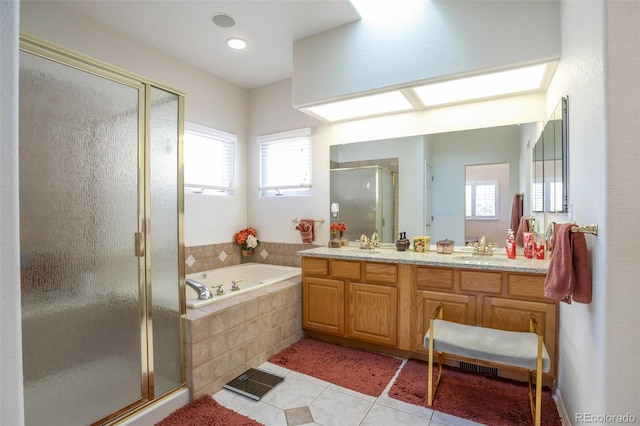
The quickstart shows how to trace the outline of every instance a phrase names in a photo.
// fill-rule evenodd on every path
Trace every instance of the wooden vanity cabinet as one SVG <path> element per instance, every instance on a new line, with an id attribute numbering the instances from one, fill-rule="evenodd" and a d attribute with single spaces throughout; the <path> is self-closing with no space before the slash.
<path id="1" fill-rule="evenodd" d="M 452 268 L 435 268 L 418 266 L 416 273 L 416 304 L 413 318 L 416 329 L 413 351 L 424 354 L 428 354 L 423 345 L 423 338 L 429 326 L 429 321 L 438 305 L 442 304 L 444 309 L 444 319 L 460 323 L 514 331 L 529 331 L 529 321 L 531 316 L 536 318 L 544 337 L 544 341 L 551 358 L 551 368 L 547 376 L 555 378 L 557 373 L 558 315 L 558 302 L 545 297 L 543 292 L 545 275 L 529 274 L 501 271 L 481 271 Z"/>
<path id="2" fill-rule="evenodd" d="M 398 300 L 397 281 L 397 265 L 330 259 L 302 258 L 303 280 L 303 328 L 324 333 L 387 346 L 395 346 L 397 337 Z"/>
<path id="3" fill-rule="evenodd" d="M 529 317 L 535 316 L 544 335 L 544 340 L 551 359 L 551 368 L 546 378 L 557 378 L 558 328 L 559 302 L 545 297 L 543 292 L 545 275 L 505 271 L 470 269 L 311 257 L 302 257 L 303 306 L 303 329 L 372 345 L 381 351 L 388 347 L 391 354 L 395 349 L 403 354 L 412 353 L 419 358 L 425 358 L 427 352 L 422 343 L 429 326 L 429 321 L 438 305 L 444 306 L 444 319 L 465 324 L 517 331 L 529 331 Z"/>

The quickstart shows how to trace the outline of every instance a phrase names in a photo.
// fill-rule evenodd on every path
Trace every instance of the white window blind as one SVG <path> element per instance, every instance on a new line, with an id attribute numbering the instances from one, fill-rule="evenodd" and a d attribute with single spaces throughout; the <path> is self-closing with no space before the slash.
<path id="1" fill-rule="evenodd" d="M 499 219 L 499 200 L 498 196 L 499 192 L 498 181 L 490 181 L 488 182 L 467 182 L 465 189 L 466 200 L 465 205 L 466 215 L 467 219 Z"/>
<path id="2" fill-rule="evenodd" d="M 273 195 L 307 195 L 312 185 L 311 177 L 312 161 L 311 129 L 306 128 L 285 132 L 257 137 L 260 155 L 260 176 L 259 189 L 262 195 L 266 196 Z"/>
<path id="3" fill-rule="evenodd" d="M 234 171 L 235 165 L 235 146 L 238 138 L 232 134 L 192 123 L 185 123 L 184 146 L 184 187 L 194 193 L 202 193 L 216 195 L 233 195 L 235 187 Z"/>

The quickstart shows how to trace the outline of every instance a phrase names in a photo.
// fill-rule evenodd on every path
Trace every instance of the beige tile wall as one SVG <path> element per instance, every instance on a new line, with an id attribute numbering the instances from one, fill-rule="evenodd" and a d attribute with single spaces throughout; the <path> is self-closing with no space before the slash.
<path id="1" fill-rule="evenodd" d="M 188 274 L 205 271 L 228 266 L 233 266 L 239 264 L 243 261 L 240 247 L 233 242 L 199 246 L 185 247 L 185 261 L 191 256 L 196 260 L 191 266 L 185 263 L 185 273 Z M 293 266 L 300 267 L 300 257 L 296 254 L 298 251 L 317 247 L 317 245 L 301 243 L 297 244 L 261 242 L 256 249 L 255 254 L 247 260 L 256 263 L 263 263 L 287 266 Z M 220 256 L 224 252 L 226 256 Z"/>
<path id="2" fill-rule="evenodd" d="M 222 389 L 223 385 L 249 369 L 263 363 L 269 357 L 294 343 L 304 336 L 302 328 L 302 294 L 300 278 L 295 278 L 204 306 L 199 309 L 188 309 L 183 319 L 184 332 L 183 339 L 187 385 L 192 399 L 205 394 L 212 394 Z"/>

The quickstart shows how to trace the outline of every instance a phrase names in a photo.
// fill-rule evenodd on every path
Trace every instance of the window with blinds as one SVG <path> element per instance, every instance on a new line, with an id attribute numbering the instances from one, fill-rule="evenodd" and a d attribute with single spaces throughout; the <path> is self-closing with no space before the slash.
<path id="1" fill-rule="evenodd" d="M 499 188 L 498 181 L 480 181 L 478 182 L 467 182 L 465 189 L 466 201 L 465 199 L 466 218 L 471 220 L 480 219 L 499 219 Z"/>
<path id="2" fill-rule="evenodd" d="M 260 167 L 260 174 L 259 191 L 262 196 L 305 195 L 310 195 L 310 190 L 312 186 L 311 174 L 312 168 L 312 156 L 311 133 L 310 128 L 306 128 L 280 133 L 260 136 L 256 139 L 259 145 Z"/>
<path id="3" fill-rule="evenodd" d="M 213 195 L 233 195 L 235 190 L 234 168 L 235 162 L 235 146 L 237 142 L 237 137 L 229 133 L 192 123 L 185 123 L 184 146 L 184 184 L 186 192 Z"/>

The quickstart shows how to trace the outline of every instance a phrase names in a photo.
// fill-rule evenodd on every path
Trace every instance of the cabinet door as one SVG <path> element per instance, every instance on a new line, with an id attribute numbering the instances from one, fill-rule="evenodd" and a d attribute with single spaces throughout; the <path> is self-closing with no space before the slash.
<path id="1" fill-rule="evenodd" d="M 303 282 L 303 328 L 336 335 L 344 335 L 344 315 L 345 311 L 344 298 L 344 281 L 313 277 L 304 277 Z"/>
<path id="2" fill-rule="evenodd" d="M 417 296 L 415 324 L 416 325 L 415 342 L 414 351 L 426 353 L 427 349 L 424 346 L 424 337 L 429 327 L 430 320 L 433 315 L 436 308 L 441 304 L 443 305 L 443 318 L 449 321 L 455 322 L 463 324 L 476 325 L 476 297 L 471 295 L 456 294 L 427 291 L 418 291 Z"/>
<path id="3" fill-rule="evenodd" d="M 531 316 L 535 317 L 538 323 L 540 329 L 543 334 L 544 342 L 552 362 L 549 374 L 556 378 L 556 368 L 555 361 L 557 358 L 557 346 L 558 308 L 556 303 L 548 303 L 529 301 L 508 299 L 493 297 L 485 297 L 483 304 L 483 326 L 492 328 L 516 331 L 529 331 L 529 321 Z"/>
<path id="4" fill-rule="evenodd" d="M 358 340 L 392 346 L 396 346 L 397 334 L 397 288 L 388 286 L 359 283 L 349 283 L 348 287 L 349 303 L 348 326 L 347 336 Z"/>

